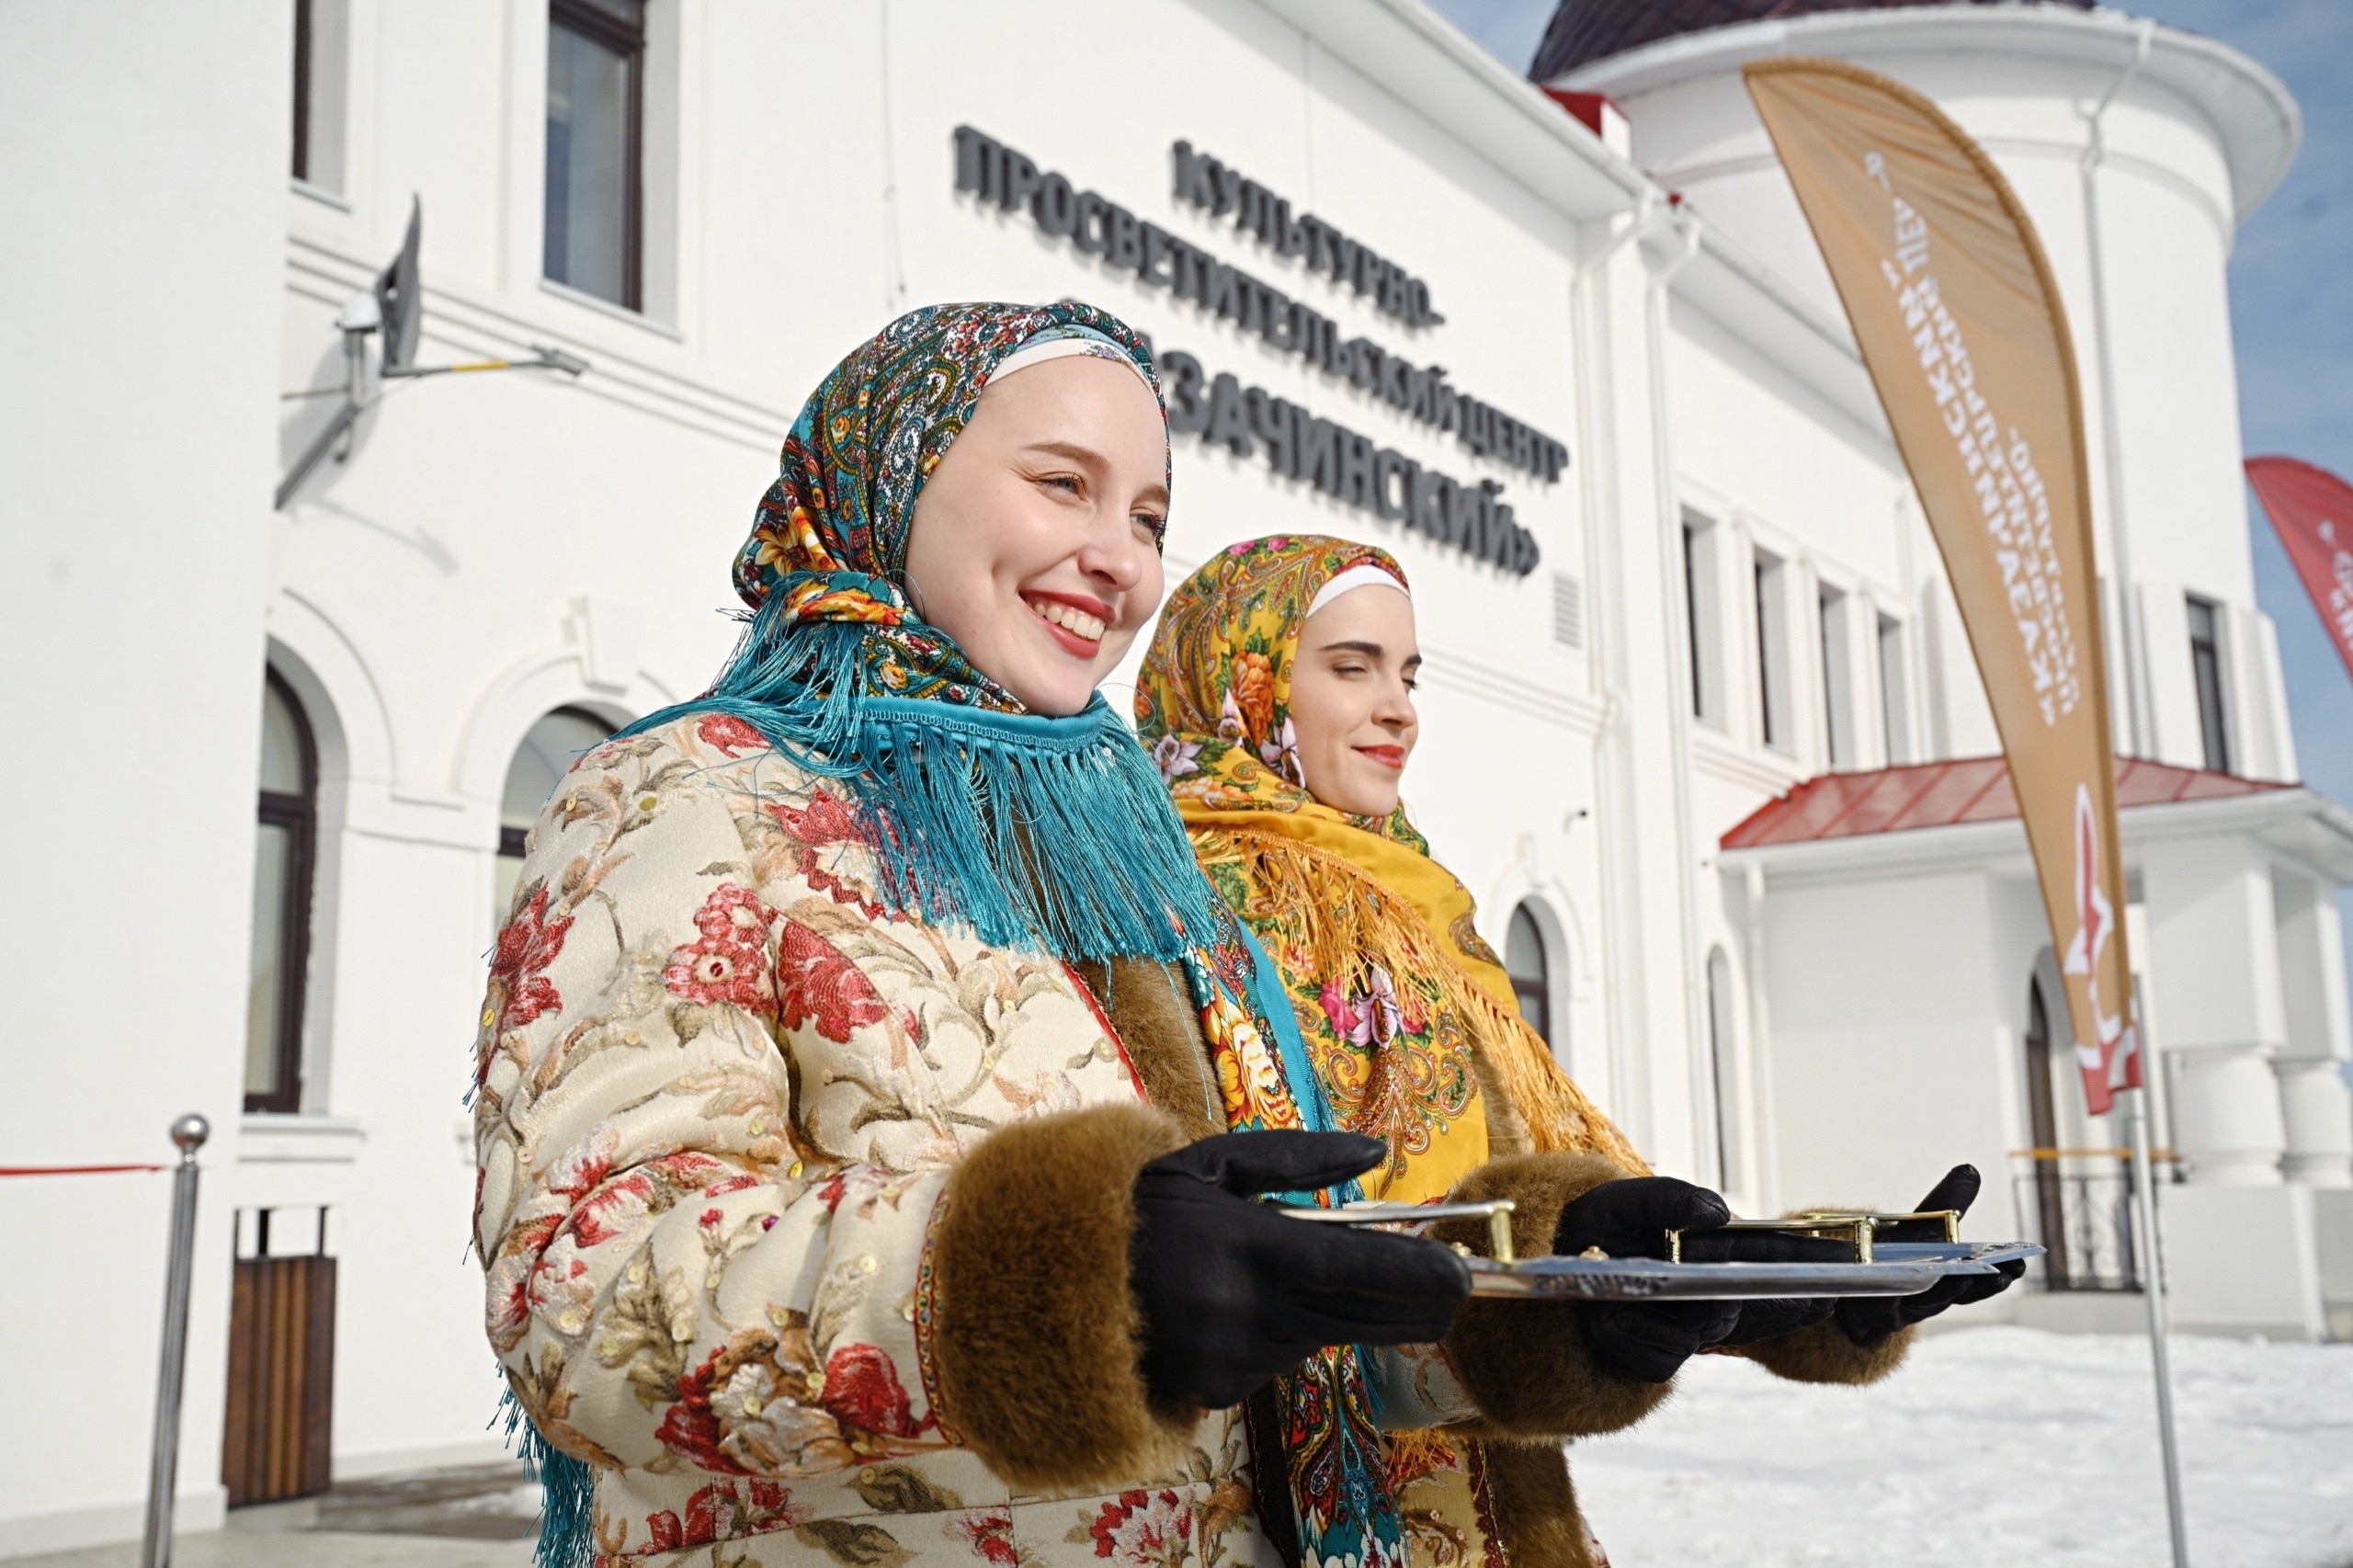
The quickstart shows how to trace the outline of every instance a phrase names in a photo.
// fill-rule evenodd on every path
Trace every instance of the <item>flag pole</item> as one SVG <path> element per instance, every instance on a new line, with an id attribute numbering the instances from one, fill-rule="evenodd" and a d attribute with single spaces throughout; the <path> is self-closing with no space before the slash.
<path id="1" fill-rule="evenodd" d="M 2138 1085 L 2121 1090 L 2131 1126 L 2131 1156 L 2136 1227 L 2143 1269 L 2143 1295 L 2146 1302 L 2173 1568 L 2189 1568 L 2185 1511 L 2172 1396 L 2164 1276 L 2160 1255 L 2146 1087 Z"/>

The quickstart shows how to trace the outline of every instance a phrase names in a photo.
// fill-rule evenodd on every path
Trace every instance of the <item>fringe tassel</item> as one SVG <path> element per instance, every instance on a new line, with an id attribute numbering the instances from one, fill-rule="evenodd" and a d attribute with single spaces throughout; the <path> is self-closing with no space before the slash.
<path id="1" fill-rule="evenodd" d="M 873 776 L 886 900 L 934 924 L 967 926 L 995 946 L 1039 942 L 1058 956 L 1099 960 L 1136 954 L 1171 961 L 1214 937 L 1217 923 L 1212 897 L 1157 771 L 1117 716 L 1098 697 L 1085 713 L 1055 721 L 890 699 L 870 699 L 863 737 Z"/>
<path id="2" fill-rule="evenodd" d="M 1038 947 L 1065 960 L 1145 956 L 1171 961 L 1215 937 L 1217 909 L 1155 767 L 1099 694 L 1084 712 L 1065 720 L 1002 713 L 971 705 L 874 695 L 868 690 L 870 627 L 852 622 L 795 623 L 769 611 L 784 596 L 771 593 L 710 693 L 642 719 L 620 733 L 631 735 L 692 712 L 719 711 L 745 721 L 795 763 L 824 777 L 855 779 L 863 824 L 882 846 L 882 896 L 886 908 L 1004 947 Z"/>
<path id="3" fill-rule="evenodd" d="M 539 1535 L 533 1557 L 533 1568 L 594 1568 L 597 1553 L 594 1528 L 592 1471 L 587 1464 L 551 1446 L 522 1407 L 510 1384 L 503 1394 L 494 1426 L 504 1416 L 506 1440 L 522 1458 L 528 1477 L 541 1483 L 543 1496 Z"/>
<path id="4" fill-rule="evenodd" d="M 1416 908 L 1389 892 L 1344 858 L 1288 837 L 1196 827 L 1192 836 L 1202 863 L 1236 862 L 1252 892 L 1251 918 L 1279 922 L 1287 938 L 1303 949 L 1314 973 L 1364 990 L 1370 967 L 1378 964 L 1402 984 L 1410 977 L 1434 990 L 1440 1004 L 1462 1017 L 1478 1053 L 1525 1122 L 1537 1151 L 1599 1153 L 1637 1176 L 1650 1169 L 1617 1128 L 1584 1094 L 1546 1045 L 1514 1010 L 1506 1009 L 1459 964 Z"/>

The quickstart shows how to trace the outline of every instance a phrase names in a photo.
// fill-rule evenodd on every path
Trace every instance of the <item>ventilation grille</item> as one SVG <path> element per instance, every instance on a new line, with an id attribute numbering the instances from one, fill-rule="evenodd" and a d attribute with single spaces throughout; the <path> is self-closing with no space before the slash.
<path id="1" fill-rule="evenodd" d="M 1557 642 L 1565 647 L 1582 650 L 1585 644 L 1585 615 L 1581 580 L 1557 572 L 1553 576 L 1553 634 Z"/>

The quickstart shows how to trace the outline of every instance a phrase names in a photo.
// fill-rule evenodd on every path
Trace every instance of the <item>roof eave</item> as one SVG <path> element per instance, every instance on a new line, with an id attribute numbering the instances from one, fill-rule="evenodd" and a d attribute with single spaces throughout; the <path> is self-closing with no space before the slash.
<path id="1" fill-rule="evenodd" d="M 2031 872 L 2021 821 L 2015 816 L 1979 822 L 1723 849 L 1718 863 L 1728 873 L 1744 874 L 1752 865 L 1766 871 L 1770 882 L 1878 881 L 1941 871 L 1981 870 L 2015 875 Z M 2353 885 L 2353 811 L 2304 787 L 2290 787 L 2226 797 L 2131 806 L 2120 812 L 2120 827 L 2127 853 L 2153 844 L 2240 835 L 2256 837 L 2278 855 L 2338 885 Z"/>
<path id="2" fill-rule="evenodd" d="M 1625 212 L 1656 187 L 1646 176 L 1527 79 L 1511 71 L 1423 0 L 1258 0 L 1261 6 L 1570 219 L 1580 223 Z"/>

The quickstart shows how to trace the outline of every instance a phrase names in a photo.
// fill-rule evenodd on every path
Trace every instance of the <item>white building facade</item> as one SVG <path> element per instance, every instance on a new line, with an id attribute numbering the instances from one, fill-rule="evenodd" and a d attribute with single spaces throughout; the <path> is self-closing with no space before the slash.
<path id="1" fill-rule="evenodd" d="M 309 1447 L 351 1476 L 491 1457 L 497 1383 L 481 1334 L 463 1088 L 506 856 L 570 755 L 606 729 L 702 688 L 732 642 L 726 571 L 798 403 L 838 358 L 902 309 L 941 299 L 1086 297 L 1152 335 L 1179 412 L 1170 579 L 1238 537 L 1315 529 L 1383 544 L 1413 575 L 1427 665 L 1409 799 L 1567 1064 L 1663 1169 L 1718 1186 L 1751 1212 L 1802 1201 L 1907 1202 L 1960 1159 L 1987 1173 L 1976 1234 L 2083 1229 L 2073 1285 L 2130 1285 L 2140 1261 L 2114 1256 L 2113 1161 L 2109 1143 L 2034 1032 L 2032 987 L 2048 957 L 2020 833 L 1982 792 L 1948 813 L 1804 814 L 1822 789 L 1907 790 L 1998 752 L 1940 566 L 1848 334 L 1736 76 L 1755 53 L 1843 53 L 1920 85 L 1986 140 L 2042 226 L 2086 358 L 2103 576 L 2129 652 L 2117 734 L 2160 772 L 2125 818 L 2136 960 L 2179 1183 L 2163 1193 L 2185 1325 L 2320 1335 L 2353 1290 L 2353 1119 L 2337 886 L 2353 881 L 2353 818 L 2302 790 L 2248 562 L 2223 269 L 2234 225 L 2286 171 L 2296 110 L 2260 67 L 2202 40 L 2072 8 L 1936 8 L 1714 29 L 1583 62 L 1563 80 L 1590 126 L 1413 0 L 722 6 L 709 0 L 230 0 L 182 17 L 97 5 L 0 12 L 0 192 L 40 224 L 0 255 L 8 719 L 75 759 L 38 778 L 6 915 L 18 1024 L 0 1057 L 0 1164 L 72 1165 L 159 1160 L 175 1114 L 210 1116 L 180 1479 L 185 1523 L 217 1517 L 254 1445 L 251 1285 L 259 1257 L 335 1259 Z M 0 1556 L 136 1533 L 165 1251 L 162 1178 L 134 1172 L 14 1180 L 6 1327 L 27 1419 L 0 1426 Z M 399 246 L 415 200 L 423 211 L 420 367 L 566 355 L 588 369 L 383 378 L 383 335 L 338 330 Z M 1999 1312 L 2097 1326 L 2126 1295 L 2057 1288 L 2004 1297 Z M 344 401 L 355 340 L 363 406 L 347 440 L 273 506 L 273 494 Z"/>

